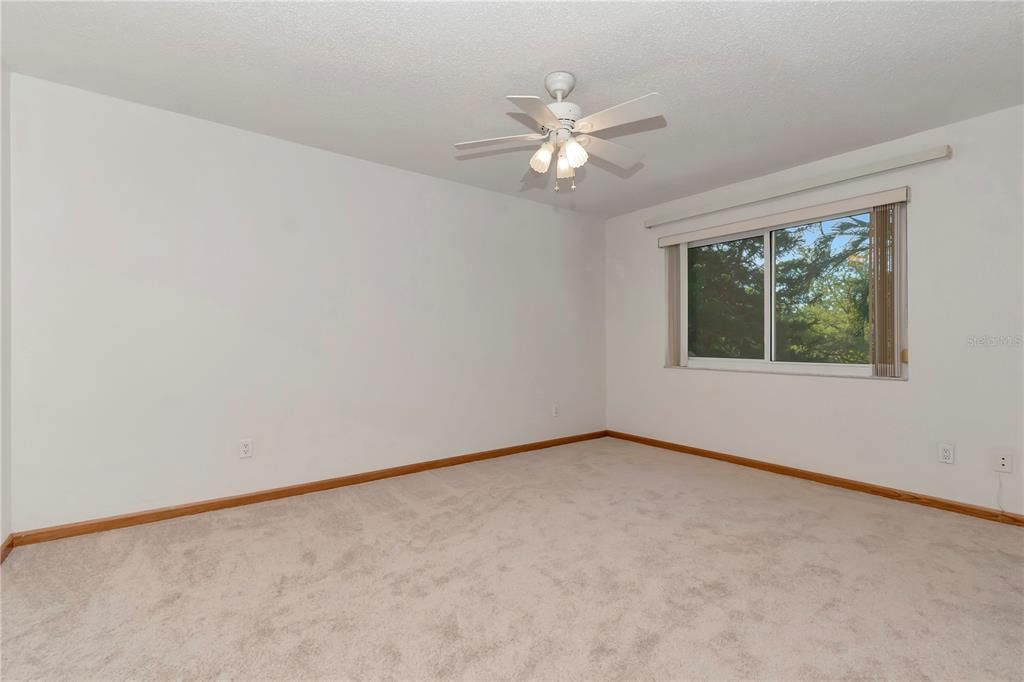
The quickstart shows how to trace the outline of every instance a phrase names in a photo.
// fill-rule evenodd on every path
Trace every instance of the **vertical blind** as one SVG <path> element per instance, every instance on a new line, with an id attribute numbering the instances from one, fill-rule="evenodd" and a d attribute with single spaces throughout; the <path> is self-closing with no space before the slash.
<path id="1" fill-rule="evenodd" d="M 666 367 L 676 367 L 682 365 L 681 322 L 681 307 L 683 303 L 681 262 L 679 245 L 672 245 L 663 249 L 665 253 L 666 261 L 668 316 L 666 363 Z"/>
<path id="2" fill-rule="evenodd" d="M 903 203 L 889 203 L 873 207 L 871 212 L 870 243 L 870 284 L 869 293 L 870 353 L 873 376 L 896 378 L 901 376 L 902 335 L 903 315 L 900 290 L 903 276 L 903 232 L 902 227 Z"/>

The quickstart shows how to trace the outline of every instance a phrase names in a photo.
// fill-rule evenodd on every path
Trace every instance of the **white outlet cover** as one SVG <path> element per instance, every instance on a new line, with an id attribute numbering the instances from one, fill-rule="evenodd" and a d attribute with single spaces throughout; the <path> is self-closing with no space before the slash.
<path id="1" fill-rule="evenodd" d="M 948 444 L 942 444 L 939 449 L 938 460 L 940 463 L 951 464 L 955 464 L 955 446 Z"/>
<path id="2" fill-rule="evenodd" d="M 1004 452 L 997 452 L 993 454 L 993 471 L 1000 473 L 1012 473 L 1013 471 L 1014 458 L 1012 453 Z"/>
<path id="3" fill-rule="evenodd" d="M 253 447 L 251 439 L 244 439 L 239 442 L 239 458 L 251 458 L 253 454 Z"/>

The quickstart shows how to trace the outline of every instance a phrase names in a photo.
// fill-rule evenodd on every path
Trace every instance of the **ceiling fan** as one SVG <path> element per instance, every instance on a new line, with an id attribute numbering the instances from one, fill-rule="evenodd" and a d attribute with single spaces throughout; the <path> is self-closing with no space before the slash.
<path id="1" fill-rule="evenodd" d="M 506 96 L 509 100 L 534 120 L 539 125 L 539 132 L 462 142 L 453 145 L 460 150 L 489 145 L 518 144 L 528 141 L 544 141 L 530 160 L 530 168 L 541 175 L 550 169 L 552 158 L 556 158 L 555 169 L 555 192 L 559 191 L 559 180 L 568 179 L 572 181 L 571 189 L 575 190 L 575 170 L 585 164 L 591 154 L 622 168 L 630 169 L 642 160 L 642 154 L 619 144 L 589 135 L 601 130 L 662 115 L 660 93 L 651 93 L 584 117 L 579 105 L 564 100 L 574 88 L 576 78 L 571 72 L 555 71 L 545 77 L 545 88 L 556 101 L 545 105 L 539 96 Z"/>

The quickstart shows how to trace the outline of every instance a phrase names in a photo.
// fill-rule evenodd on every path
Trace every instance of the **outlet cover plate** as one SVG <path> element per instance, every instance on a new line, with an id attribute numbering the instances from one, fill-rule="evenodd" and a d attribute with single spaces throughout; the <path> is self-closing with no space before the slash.
<path id="1" fill-rule="evenodd" d="M 993 470 L 998 473 L 1012 473 L 1013 469 L 1014 459 L 1012 454 L 1007 452 L 997 452 L 993 454 Z"/>

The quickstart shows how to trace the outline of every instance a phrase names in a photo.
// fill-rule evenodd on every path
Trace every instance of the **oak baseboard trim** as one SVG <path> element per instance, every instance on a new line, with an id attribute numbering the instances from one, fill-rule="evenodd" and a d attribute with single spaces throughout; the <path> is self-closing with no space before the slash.
<path id="1" fill-rule="evenodd" d="M 174 518 L 312 493 L 440 468 L 532 451 L 604 437 L 606 430 L 592 432 L 421 462 L 362 473 L 186 504 L 13 533 L 8 537 L 3 546 L 3 558 L 15 547 L 160 521 Z"/>
<path id="2" fill-rule="evenodd" d="M 1018 526 L 1024 526 L 1024 515 L 954 501 L 748 458 L 611 430 L 598 431 L 445 458 L 239 495 L 14 533 L 8 535 L 0 548 L 0 562 L 4 561 L 14 547 L 155 522 L 185 516 L 274 500 L 430 470 L 605 437 L 611 437 L 687 454 L 699 456 L 846 489 Z"/>
<path id="3" fill-rule="evenodd" d="M 607 436 L 674 451 L 708 458 L 837 487 L 976 517 L 1011 525 L 1024 526 L 1024 515 L 944 499 L 806 470 L 670 442 L 609 430 Z"/>

